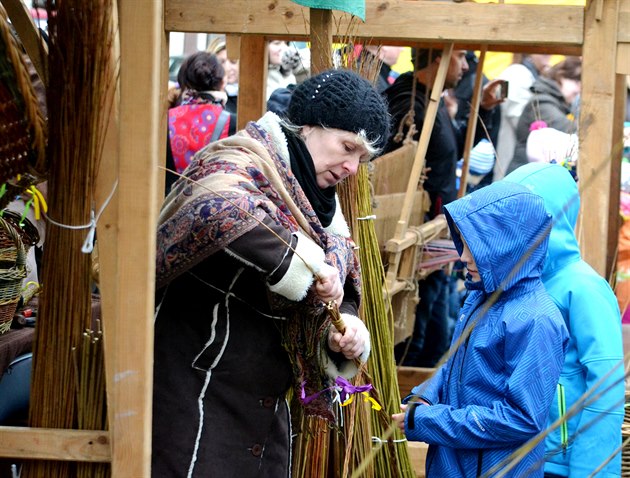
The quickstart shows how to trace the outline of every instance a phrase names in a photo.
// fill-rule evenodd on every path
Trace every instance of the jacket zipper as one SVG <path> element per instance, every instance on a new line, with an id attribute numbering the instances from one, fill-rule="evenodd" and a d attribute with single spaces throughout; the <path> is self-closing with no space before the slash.
<path id="1" fill-rule="evenodd" d="M 559 413 L 560 418 L 564 417 L 566 413 L 566 400 L 564 388 L 562 384 L 558 383 L 557 388 L 558 407 Z M 565 456 L 568 444 L 568 423 L 565 419 L 560 426 L 560 437 L 563 454 Z"/>

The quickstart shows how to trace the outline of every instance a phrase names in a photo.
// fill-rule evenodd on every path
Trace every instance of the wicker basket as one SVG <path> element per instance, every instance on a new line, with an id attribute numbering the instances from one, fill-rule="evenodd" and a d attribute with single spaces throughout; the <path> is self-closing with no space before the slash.
<path id="1" fill-rule="evenodd" d="M 0 216 L 0 334 L 7 332 L 10 328 L 21 294 L 22 283 L 27 274 L 26 263 L 26 252 L 20 236 L 17 230 L 4 219 Z"/>

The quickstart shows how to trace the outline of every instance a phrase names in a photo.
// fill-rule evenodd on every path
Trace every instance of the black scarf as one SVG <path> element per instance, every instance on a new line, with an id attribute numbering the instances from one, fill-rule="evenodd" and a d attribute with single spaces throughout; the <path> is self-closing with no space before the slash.
<path id="1" fill-rule="evenodd" d="M 298 182 L 304 191 L 307 198 L 324 228 L 331 224 L 336 208 L 335 194 L 336 190 L 334 186 L 322 190 L 317 184 L 315 168 L 312 158 L 304 142 L 301 137 L 283 127 L 282 128 L 286 138 L 289 152 L 291 169 Z"/>

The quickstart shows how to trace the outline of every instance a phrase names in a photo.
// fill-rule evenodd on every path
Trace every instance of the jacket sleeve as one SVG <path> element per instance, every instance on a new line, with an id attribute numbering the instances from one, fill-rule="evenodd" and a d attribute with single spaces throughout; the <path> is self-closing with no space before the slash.
<path id="1" fill-rule="evenodd" d="M 441 392 L 443 381 L 443 374 L 445 369 L 444 365 L 437 370 L 433 376 L 426 381 L 418 385 L 411 390 L 411 394 L 403 399 L 403 403 L 407 403 L 411 401 L 415 398 L 420 398 L 432 405 L 440 403 L 441 399 Z"/>
<path id="2" fill-rule="evenodd" d="M 590 475 L 595 467 L 609 459 L 621 445 L 621 428 L 624 416 L 625 385 L 624 381 L 623 350 L 620 316 L 615 296 L 611 289 L 600 279 L 602 283 L 588 287 L 588 293 L 577 291 L 570 295 L 569 314 L 571 325 L 571 336 L 575 343 L 579 361 L 584 371 L 585 387 L 590 397 L 586 399 L 574 437 L 568 437 L 573 441 L 569 463 L 570 477 L 578 477 Z M 621 464 L 621 453 L 617 452 L 615 457 L 597 475 L 607 477 L 619 476 Z M 567 403 L 567 409 L 570 409 L 571 403 Z"/>
<path id="3" fill-rule="evenodd" d="M 310 238 L 300 232 L 292 233 L 272 220 L 268 216 L 264 216 L 262 220 L 263 224 L 258 225 L 231 243 L 224 251 L 247 266 L 254 268 L 265 276 L 270 290 L 283 296 L 292 301 L 299 301 L 305 298 L 308 291 L 314 280 L 313 274 L 325 267 L 325 255 L 323 249 Z"/>
<path id="4" fill-rule="evenodd" d="M 504 386 L 505 394 L 503 399 L 484 404 L 469 405 L 459 408 L 444 404 L 415 407 L 413 416 L 407 416 L 405 420 L 405 433 L 408 439 L 455 448 L 479 449 L 512 446 L 522 444 L 540 432 L 546 424 L 551 403 L 562 365 L 567 339 L 566 330 L 560 321 L 542 313 L 533 318 L 530 308 L 523 308 L 504 321 L 505 335 L 504 357 L 507 376 Z"/>

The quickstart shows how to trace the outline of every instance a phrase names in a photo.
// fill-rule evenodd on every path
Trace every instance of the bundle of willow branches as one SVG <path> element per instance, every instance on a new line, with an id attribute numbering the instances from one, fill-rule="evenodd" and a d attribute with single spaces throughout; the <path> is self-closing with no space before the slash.
<path id="1" fill-rule="evenodd" d="M 107 430 L 107 415 L 102 331 L 98 322 L 96 331 L 89 329 L 84 332 L 80 344 L 72 349 L 75 374 L 77 401 L 78 420 L 77 425 L 80 430 Z M 83 463 L 77 463 L 77 478 L 105 478 L 110 476 L 109 465 L 104 463 Z"/>
<path id="2" fill-rule="evenodd" d="M 376 413 L 371 409 L 369 417 L 371 432 L 369 436 L 371 443 L 360 452 L 361 459 L 359 465 L 352 476 L 366 476 L 367 467 L 372 466 L 376 477 L 411 477 L 415 476 L 409 457 L 406 441 L 399 431 L 391 426 L 390 421 L 383 418 L 399 412 L 400 397 L 395 360 L 393 353 L 393 318 L 390 304 L 384 299 L 383 288 L 385 274 L 373 220 L 372 195 L 367 165 L 361 165 L 357 176 L 346 179 L 343 186 L 338 189 L 344 211 L 353 210 L 353 235 L 359 247 L 359 255 L 363 290 L 361 316 L 371 334 L 372 346 L 371 355 L 367 365 L 371 375 L 362 378 L 371 382 L 383 408 L 384 413 Z"/>
<path id="3" fill-rule="evenodd" d="M 81 250 L 88 231 L 79 227 L 90 223 L 96 178 L 116 81 L 112 51 L 114 44 L 113 0 L 56 0 L 47 2 L 49 25 L 49 73 L 48 86 L 49 140 L 47 149 L 49 209 L 45 248 L 43 257 L 42 281 L 45 285 L 41 298 L 34 351 L 31 394 L 30 425 L 35 427 L 72 429 L 79 425 L 79 414 L 86 415 L 87 411 L 80 411 L 76 396 L 72 348 L 83 340 L 84 331 L 91 328 L 91 258 Z M 67 478 L 77 475 L 77 465 L 67 462 L 32 461 L 25 463 L 22 478 Z M 101 378 L 84 375 L 81 382 L 87 383 Z M 100 465 L 84 464 L 83 469 Z M 92 476 L 89 471 L 83 471 L 84 476 Z"/>

